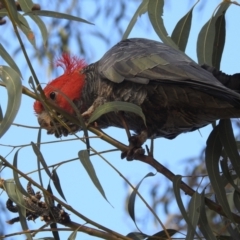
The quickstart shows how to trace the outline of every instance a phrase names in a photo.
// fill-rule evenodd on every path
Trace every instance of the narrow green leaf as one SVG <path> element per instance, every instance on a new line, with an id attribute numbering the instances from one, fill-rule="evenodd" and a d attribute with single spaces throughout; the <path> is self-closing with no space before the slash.
<path id="1" fill-rule="evenodd" d="M 215 35 L 213 48 L 212 61 L 213 66 L 217 69 L 220 70 L 220 64 L 225 42 L 226 29 L 225 12 L 223 12 L 223 14 L 219 16 L 216 20 L 215 25 Z"/>
<path id="2" fill-rule="evenodd" d="M 47 29 L 44 23 L 38 16 L 34 15 L 30 15 L 30 16 L 32 19 L 38 26 L 41 32 L 44 44 L 46 44 L 47 38 L 48 36 Z M 21 6 L 21 7 L 24 12 L 28 12 L 31 11 L 34 4 L 33 3 L 31 0 L 20 0 L 18 1 Z"/>
<path id="3" fill-rule="evenodd" d="M 19 13 L 16 10 L 16 17 L 14 17 L 15 22 L 17 25 L 23 32 L 27 37 L 30 42 L 35 46 L 34 44 L 35 44 L 34 40 L 34 35 L 30 28 L 28 23 L 26 19 Z M 1 9 L 0 11 L 0 16 L 1 14 Z M 7 14 L 9 13 L 5 10 Z M 15 13 L 15 10 L 14 11 Z"/>
<path id="4" fill-rule="evenodd" d="M 221 236 L 217 236 L 217 240 L 232 240 L 234 239 L 230 236 L 222 235 Z"/>
<path id="5" fill-rule="evenodd" d="M 6 61 L 7 64 L 18 73 L 21 78 L 22 78 L 21 72 L 17 65 L 11 56 L 5 49 L 0 42 L 0 54 L 2 57 L 4 61 Z"/>
<path id="6" fill-rule="evenodd" d="M 28 22 L 24 16 L 23 18 L 23 15 L 19 13 L 18 14 L 18 18 L 20 22 L 19 21 L 19 25 L 23 25 L 30 30 L 31 30 L 29 25 Z"/>
<path id="7" fill-rule="evenodd" d="M 200 230 L 205 238 L 205 239 L 209 239 L 216 240 L 216 238 L 212 231 L 211 227 L 209 226 L 207 217 L 206 212 L 208 210 L 205 206 L 205 204 L 202 204 L 200 210 L 199 224 L 198 225 Z M 202 203 L 204 203 L 205 196 L 204 189 L 201 194 L 202 199 Z"/>
<path id="8" fill-rule="evenodd" d="M 22 228 L 22 229 L 27 231 L 29 229 L 26 220 L 26 212 L 25 203 L 23 197 L 23 195 L 19 192 L 14 183 L 13 180 L 5 180 L 4 183 L 4 187 L 10 199 L 17 204 L 18 209 L 19 213 L 19 217 Z M 26 238 L 32 240 L 32 237 L 30 233 L 26 233 L 24 234 L 28 237 Z"/>
<path id="9" fill-rule="evenodd" d="M 219 38 L 216 35 L 216 27 L 219 27 L 219 23 L 215 28 L 216 21 L 218 18 L 220 16 L 226 11 L 230 4 L 225 1 L 223 1 L 215 15 L 216 16 L 212 16 L 202 28 L 198 36 L 197 45 L 197 51 L 198 63 L 201 65 L 205 63 L 206 64 L 210 66 L 213 66 L 213 56 L 215 59 L 216 53 L 217 52 L 213 53 L 213 51 L 214 43 L 218 42 L 215 42 L 216 37 Z M 219 57 L 221 55 L 221 51 L 217 53 L 219 54 Z M 224 46 L 220 46 L 219 50 Z"/>
<path id="10" fill-rule="evenodd" d="M 44 196 L 45 200 L 45 201 L 48 205 L 49 206 L 54 206 L 54 199 L 50 196 L 45 194 Z M 49 181 L 47 189 L 48 192 L 53 195 L 52 189 L 51 188 L 50 181 Z"/>
<path id="11" fill-rule="evenodd" d="M 34 34 L 30 28 L 30 27 L 27 21 L 24 16 L 19 13 L 17 13 L 18 15 L 18 20 L 19 20 L 17 24 L 18 26 L 26 36 L 30 43 L 35 47 L 36 47 L 35 38 Z"/>
<path id="12" fill-rule="evenodd" d="M 196 231 L 196 230 L 192 224 L 191 220 L 188 215 L 184 207 L 181 197 L 180 190 L 180 186 L 182 182 L 182 180 L 181 182 L 182 176 L 178 175 L 175 175 L 173 181 L 173 188 L 177 203 L 180 210 L 184 219 L 186 222 L 188 226 L 188 231 L 190 231 L 190 230 L 196 234 L 199 238 L 199 236 Z"/>
<path id="13" fill-rule="evenodd" d="M 135 24 L 138 18 L 139 17 L 143 14 L 147 12 L 148 4 L 149 0 L 142 0 L 142 1 L 138 8 L 134 14 L 128 25 L 126 30 L 125 31 L 123 35 L 122 40 L 127 39 Z"/>
<path id="14" fill-rule="evenodd" d="M 163 230 L 147 238 L 146 240 L 156 240 L 165 239 L 167 240 L 168 238 L 168 236 L 167 236 L 165 231 Z M 172 236 L 179 231 L 172 229 L 166 229 L 169 235 L 170 236 Z"/>
<path id="15" fill-rule="evenodd" d="M 76 114 L 83 131 L 84 135 L 86 139 L 86 149 L 90 149 L 90 138 L 88 136 L 88 131 L 84 120 L 78 108 L 77 107 L 69 97 L 68 99 L 68 95 L 67 97 L 63 92 L 58 93 L 63 95 L 63 96 L 68 102 L 74 110 Z"/>
<path id="16" fill-rule="evenodd" d="M 88 122 L 90 123 L 95 121 L 96 120 L 101 116 L 104 114 L 111 112 L 125 111 L 132 112 L 140 116 L 143 120 L 146 125 L 146 120 L 141 108 L 138 106 L 134 104 L 125 102 L 117 101 L 113 101 L 115 102 L 108 102 L 96 108 L 96 109 L 93 113 Z"/>
<path id="17" fill-rule="evenodd" d="M 33 150 L 37 157 L 38 161 L 40 161 L 43 167 L 50 179 L 52 178 L 52 176 L 45 161 L 43 156 L 41 152 L 37 146 L 32 142 L 31 143 Z"/>
<path id="18" fill-rule="evenodd" d="M 226 187 L 229 183 L 229 179 L 228 181 L 224 175 L 223 173 L 221 176 L 221 179 L 224 187 L 225 186 Z M 232 180 L 235 181 L 238 177 L 236 174 L 232 173 L 231 176 Z"/>
<path id="19" fill-rule="evenodd" d="M 43 184 L 41 172 L 41 163 L 37 158 L 37 165 L 38 173 L 40 184 L 43 188 Z M 41 128 L 39 128 L 37 139 L 37 146 L 40 151 L 41 143 Z"/>
<path id="20" fill-rule="evenodd" d="M 13 19 L 13 22 L 14 20 L 17 25 L 21 24 L 20 23 L 18 16 L 18 13 L 15 2 L 14 0 L 11 0 L 3 2 L 6 4 L 7 7 L 5 8 L 8 9 L 9 13 L 8 11 L 8 15 L 10 14 Z"/>
<path id="21" fill-rule="evenodd" d="M 8 16 L 8 13 L 6 9 L 4 8 L 2 9 L 0 9 L 0 17 L 3 17 Z"/>
<path id="22" fill-rule="evenodd" d="M 43 40 L 43 43 L 45 46 L 48 38 L 48 34 L 46 26 L 42 20 L 37 16 L 30 16 L 35 22 L 38 26 L 40 30 Z"/>
<path id="23" fill-rule="evenodd" d="M 194 239 L 194 237 L 196 230 L 195 230 L 199 221 L 200 211 L 201 207 L 204 203 L 204 198 L 203 200 L 201 196 L 199 193 L 195 192 L 191 198 L 189 206 L 188 216 L 191 223 L 193 227 L 193 229 L 192 228 L 188 228 L 187 233 L 186 240 L 190 240 Z M 194 229 L 194 231 L 192 230 Z"/>
<path id="24" fill-rule="evenodd" d="M 238 177 L 240 177 L 240 158 L 237 147 L 231 123 L 232 122 L 228 119 L 224 119 L 219 121 L 219 136 L 222 144 L 226 153 L 229 158 Z"/>
<path id="25" fill-rule="evenodd" d="M 197 43 L 197 52 L 198 62 L 200 65 L 205 64 L 212 66 L 212 60 L 213 46 L 215 34 L 215 23 L 213 17 L 202 27 L 198 36 Z"/>
<path id="26" fill-rule="evenodd" d="M 54 169 L 52 173 L 52 177 L 53 183 L 56 189 L 62 198 L 66 201 L 67 201 L 62 190 L 60 180 L 57 173 L 56 169 Z"/>
<path id="27" fill-rule="evenodd" d="M 37 141 L 37 146 L 40 151 L 41 143 L 41 134 L 42 130 L 41 132 L 42 128 L 40 127 L 38 132 Z"/>
<path id="28" fill-rule="evenodd" d="M 126 237 L 128 237 L 133 240 L 142 240 L 146 238 L 147 237 L 149 236 L 143 233 L 137 232 L 132 232 L 126 235 Z"/>
<path id="29" fill-rule="evenodd" d="M 176 49 L 178 49 L 178 47 L 170 37 L 169 37 L 164 25 L 162 17 L 163 13 L 164 0 L 150 0 L 148 3 L 148 12 L 149 18 L 154 29 L 157 34 L 162 41 L 166 44 Z"/>
<path id="30" fill-rule="evenodd" d="M 2 171 L 5 166 L 1 160 L 0 161 L 0 172 L 2 172 Z"/>
<path id="31" fill-rule="evenodd" d="M 81 227 L 79 227 L 69 235 L 68 240 L 75 240 L 79 229 Z"/>
<path id="32" fill-rule="evenodd" d="M 240 211 L 240 193 L 239 192 L 235 190 L 234 193 L 233 198 L 234 204 L 236 208 L 238 211 L 239 213 Z"/>
<path id="33" fill-rule="evenodd" d="M 186 15 L 185 15 L 179 20 L 174 29 L 171 36 L 172 39 L 177 45 L 181 51 L 185 52 L 186 47 L 188 40 L 191 27 L 192 17 L 192 12 L 194 8 L 199 1 L 199 0 L 193 5 L 193 6 L 187 13 Z"/>
<path id="34" fill-rule="evenodd" d="M 11 0 L 12 1 L 6 1 L 7 6 L 8 4 L 9 13 L 7 13 L 12 15 L 13 19 L 17 25 L 22 31 L 26 36 L 27 38 L 34 47 L 36 47 L 35 41 L 35 37 L 33 33 L 29 27 L 28 23 L 27 22 L 21 14 L 19 14 L 16 8 L 15 1 Z"/>
<path id="35" fill-rule="evenodd" d="M 149 173 L 145 176 L 142 179 L 137 185 L 133 191 L 132 192 L 129 198 L 128 207 L 128 212 L 133 221 L 134 221 L 134 222 L 136 226 L 135 215 L 134 207 L 135 205 L 135 201 L 137 193 L 138 190 L 141 184 L 145 178 L 154 176 L 156 175 L 151 172 Z"/>
<path id="36" fill-rule="evenodd" d="M 32 0 L 18 0 L 19 3 L 21 7 L 22 11 L 27 12 L 27 11 L 31 11 L 32 8 L 34 4 L 33 4 Z"/>
<path id="37" fill-rule="evenodd" d="M 63 13 L 56 12 L 52 11 L 42 10 L 35 10 L 37 11 L 33 11 L 22 14 L 25 15 L 35 15 L 47 17 L 50 17 L 63 19 L 72 20 L 85 23 L 93 25 L 95 24 L 89 22 L 88 21 L 78 17 L 73 16 Z"/>
<path id="38" fill-rule="evenodd" d="M 33 46 L 34 47 L 36 48 L 35 36 L 31 29 L 22 24 L 20 24 L 19 27 L 25 35 L 29 41 Z"/>
<path id="39" fill-rule="evenodd" d="M 216 126 L 211 133 L 208 138 L 207 143 L 205 155 L 205 160 L 206 166 L 211 184 L 215 192 L 218 202 L 219 202 L 228 218 L 232 220 L 234 222 L 230 208 L 228 202 L 225 191 L 220 174 L 218 165 L 220 156 L 222 151 L 222 144 L 220 140 L 219 133 L 219 126 Z"/>
<path id="40" fill-rule="evenodd" d="M 225 14 L 227 10 L 230 5 L 230 2 L 224 1 L 223 1 L 217 12 L 215 16 L 215 36 L 213 49 L 212 60 L 213 66 L 219 70 L 220 68 L 220 64 L 223 51 L 225 43 L 225 36 L 226 32 L 225 25 L 226 25 L 225 20 Z"/>
<path id="41" fill-rule="evenodd" d="M 28 231 L 29 229 L 26 218 L 26 209 L 23 204 L 24 204 L 24 200 L 22 195 L 18 190 L 16 187 L 16 192 L 18 196 L 19 199 L 21 199 L 22 203 L 21 205 L 18 205 L 19 215 L 20 224 L 21 224 L 23 230 Z M 26 234 L 28 240 L 32 240 L 32 235 L 29 233 L 25 233 L 25 236 Z"/>
<path id="42" fill-rule="evenodd" d="M 0 66 L 0 77 L 5 84 L 7 89 L 8 95 L 8 100 L 7 109 L 4 117 L 1 123 L 0 128 L 0 138 L 4 135 L 9 128 L 13 122 L 16 116 L 19 109 L 21 103 L 22 89 L 22 85 L 20 77 L 18 73 L 13 69 L 9 67 L 5 66 Z"/>
<path id="43" fill-rule="evenodd" d="M 60 237 L 58 231 L 52 231 L 53 237 L 55 238 L 51 238 L 49 239 L 60 240 Z M 50 224 L 50 228 L 53 229 L 57 229 L 57 223 L 54 222 Z"/>
<path id="44" fill-rule="evenodd" d="M 9 198 L 15 203 L 19 206 L 23 206 L 25 205 L 23 201 L 23 196 L 19 195 L 19 197 L 17 193 L 16 194 L 17 189 L 13 179 L 9 179 L 4 181 L 4 188 L 7 193 Z M 25 215 L 26 217 L 26 214 Z"/>
<path id="45" fill-rule="evenodd" d="M 240 235 L 239 230 L 237 227 L 232 228 L 234 227 L 232 226 L 230 221 L 228 220 L 225 221 L 225 222 L 227 230 L 232 238 L 231 239 L 235 240 L 240 239 Z"/>
<path id="46" fill-rule="evenodd" d="M 2 122 L 3 118 L 3 114 L 2 109 L 0 104 L 0 124 Z"/>
<path id="47" fill-rule="evenodd" d="M 239 192 L 240 194 L 240 190 L 239 187 L 235 184 L 233 179 L 230 173 L 230 171 L 228 167 L 227 158 L 224 158 L 224 159 L 220 161 L 220 165 L 224 176 L 225 178 L 228 182 L 230 184 L 235 188 L 235 190 Z"/>
<path id="48" fill-rule="evenodd" d="M 90 160 L 89 155 L 87 150 L 83 150 L 79 151 L 78 155 L 81 162 L 88 174 L 90 178 L 95 186 L 99 191 L 104 198 L 108 201 L 105 194 L 104 190 L 101 185 L 99 181 L 94 168 Z"/>
<path id="49" fill-rule="evenodd" d="M 19 180 L 19 177 L 17 172 L 13 170 L 13 172 L 14 180 L 18 190 L 24 195 L 27 196 L 29 195 L 27 191 L 23 188 Z M 17 163 L 18 159 L 18 153 L 21 149 L 21 148 L 17 150 L 14 156 L 13 162 L 13 166 L 18 169 Z"/>

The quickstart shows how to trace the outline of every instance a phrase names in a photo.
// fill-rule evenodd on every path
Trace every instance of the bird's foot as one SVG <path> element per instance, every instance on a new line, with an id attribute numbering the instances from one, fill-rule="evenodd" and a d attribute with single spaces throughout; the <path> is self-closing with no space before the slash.
<path id="1" fill-rule="evenodd" d="M 124 159 L 126 157 L 127 160 L 130 161 L 134 160 L 135 159 L 140 155 L 144 155 L 145 151 L 142 147 L 138 148 L 134 147 L 132 148 L 128 147 L 130 148 L 128 150 L 121 153 L 121 158 Z"/>
<path id="2" fill-rule="evenodd" d="M 147 137 L 147 133 L 146 131 L 142 131 L 141 134 L 132 136 L 129 139 L 129 146 L 127 151 L 122 152 L 121 157 L 122 159 L 125 158 L 129 161 L 136 159 L 139 155 L 144 155 L 145 151 L 142 147 L 142 144 L 146 141 Z"/>
<path id="3" fill-rule="evenodd" d="M 88 110 L 82 113 L 82 117 L 85 119 L 89 119 L 94 111 L 94 107 L 92 105 Z"/>

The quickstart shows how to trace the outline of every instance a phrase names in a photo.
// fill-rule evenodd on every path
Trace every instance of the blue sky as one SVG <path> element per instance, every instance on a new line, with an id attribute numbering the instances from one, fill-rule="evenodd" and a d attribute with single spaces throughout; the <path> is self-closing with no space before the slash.
<path id="1" fill-rule="evenodd" d="M 98 157 L 92 157 L 91 159 L 106 195 L 111 205 L 104 200 L 92 183 L 79 160 L 58 167 L 58 174 L 61 180 L 62 187 L 68 203 L 85 216 L 113 230 L 125 235 L 134 230 L 135 226 L 124 210 L 125 199 L 130 190 L 119 175 Z M 211 130 L 211 125 L 199 131 L 181 135 L 173 140 L 159 139 L 155 140 L 155 148 L 154 157 L 176 174 L 184 175 L 185 164 L 183 160 L 192 156 L 197 156 L 204 146 L 208 135 Z M 225 72 L 229 74 L 239 72 L 240 33 L 236 26 L 239 21 L 239 6 L 232 5 L 227 12 L 227 38 L 221 68 Z M 58 143 L 44 144 L 41 149 L 46 161 L 49 165 L 69 159 L 76 158 L 78 152 L 86 147 L 79 141 L 65 142 L 66 138 L 62 138 Z M 150 166 L 136 161 L 129 162 L 120 159 L 120 152 L 106 154 L 105 157 L 126 177 L 135 185 L 150 171 L 155 172 Z M 199 30 L 209 18 L 220 1 L 216 0 L 205 2 L 207 5 L 201 12 L 199 4 L 194 11 L 192 29 L 186 53 L 196 61 L 196 42 Z M 170 34 L 178 20 L 185 14 L 192 5 L 192 1 L 170 1 L 165 5 L 164 20 L 168 33 Z M 37 141 L 37 130 L 13 126 L 9 130 L 0 140 L 0 144 L 21 145 Z M 38 126 L 37 120 L 32 109 L 33 100 L 26 96 L 23 96 L 20 110 L 14 122 L 25 125 Z M 120 41 L 119 35 L 113 32 L 113 23 L 107 22 L 100 16 L 92 26 L 81 23 L 77 25 L 91 32 L 97 29 L 107 36 L 111 36 L 111 46 Z M 140 229 L 147 234 L 153 234 L 162 228 L 158 225 L 154 225 L 151 214 L 141 202 L 137 200 L 136 213 L 137 219 L 147 217 L 147 221 L 143 225 L 139 224 Z M 30 147 L 24 147 L 19 153 L 18 168 L 26 173 L 35 170 L 37 166 L 36 157 Z M 130 36 L 147 38 L 156 40 L 160 40 L 151 27 L 146 13 L 138 21 Z M 92 57 L 91 62 L 97 61 L 109 48 L 95 36 L 86 35 L 85 39 L 95 49 L 91 49 Z M 149 201 L 149 186 L 157 183 L 163 186 L 167 184 L 164 176 L 157 175 L 144 181 L 140 189 L 141 194 Z M 56 75 L 49 76 L 47 65 L 41 65 L 34 59 L 33 65 L 39 79 L 43 84 L 56 77 Z M 23 84 L 27 87 L 30 73 L 23 58 L 18 55 L 16 61 L 24 75 Z M 123 129 L 110 128 L 105 132 L 127 144 L 127 138 Z M 91 145 L 99 151 L 113 148 L 99 139 L 91 139 Z M 5 112 L 7 95 L 4 89 L 0 88 L 0 101 L 1 107 Z M 56 141 L 55 136 L 49 136 L 43 130 L 42 135 L 42 143 Z M 93 12 L 93 1 L 83 1 L 83 8 Z M 30 229 L 38 229 L 43 223 L 36 219 L 36 223 L 29 222 Z M 10 170 L 4 170 L 0 176 L 5 179 L 13 178 Z M 7 229 L 7 234 L 21 229 L 17 223 Z M 6 156 L 12 148 L 0 146 L 2 156 Z M 131 17 L 137 6 L 134 0 L 128 10 Z M 0 27 L 6 31 L 6 35 L 0 37 L 0 42 L 7 39 L 7 34 L 11 31 L 4 26 Z M 92 239 L 92 237 L 78 232 L 78 239 Z M 158 214 L 164 223 L 166 219 L 160 207 Z M 83 224 L 84 222 L 71 214 L 71 220 Z M 25 41 L 30 57 L 34 49 Z M 30 174 L 31 178 L 38 182 L 38 174 Z M 73 38 L 71 48 L 73 55 L 76 42 Z M 83 10 L 80 17 L 87 19 L 88 14 Z M 48 183 L 48 177 L 43 172 L 45 187 Z M 15 151 L 6 158 L 11 162 Z M 0 196 L 3 201 L 7 200 L 6 194 L 4 193 Z M 12 39 L 11 45 L 16 46 L 18 40 Z M 37 235 L 38 236 L 51 236 L 50 232 Z M 61 239 L 66 239 L 70 232 L 66 232 Z M 176 211 L 177 207 L 173 205 L 172 214 Z M 16 217 L 12 213 L 6 219 Z M 54 10 L 53 2 L 48 8 Z M 25 186 L 27 182 L 23 179 L 21 183 Z M 125 21 L 124 25 L 125 29 L 129 22 Z M 0 58 L 0 64 L 6 64 Z M 25 239 L 19 236 L 13 239 Z M 38 46 L 42 41 L 38 40 Z M 33 31 L 37 30 L 34 25 Z M 61 74 L 60 68 L 57 73 Z M 3 44 L 7 49 L 11 49 Z M 82 136 L 81 132 L 77 135 Z"/>

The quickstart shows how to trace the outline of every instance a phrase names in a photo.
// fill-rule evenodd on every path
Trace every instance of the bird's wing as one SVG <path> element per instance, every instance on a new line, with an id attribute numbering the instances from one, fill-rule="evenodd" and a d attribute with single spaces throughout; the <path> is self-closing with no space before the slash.
<path id="1" fill-rule="evenodd" d="M 239 99 L 239 95 L 233 91 L 225 87 L 209 72 L 200 67 L 200 66 L 182 52 L 162 43 L 156 41 L 138 38 L 131 39 L 127 39 L 120 42 L 110 49 L 98 62 L 98 72 L 102 78 L 108 79 L 114 82 L 119 83 L 125 80 L 132 81 L 141 84 L 147 84 L 151 81 L 162 83 L 185 84 L 190 87 L 196 88 L 203 91 L 210 91 L 215 90 L 216 95 L 228 92 L 233 97 Z"/>

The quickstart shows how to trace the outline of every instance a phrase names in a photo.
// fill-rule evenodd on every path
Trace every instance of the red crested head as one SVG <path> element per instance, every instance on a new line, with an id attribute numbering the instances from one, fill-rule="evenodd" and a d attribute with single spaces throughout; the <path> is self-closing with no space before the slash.
<path id="1" fill-rule="evenodd" d="M 48 83 L 43 90 L 47 99 L 50 99 L 59 107 L 70 113 L 73 113 L 73 109 L 66 98 L 66 95 L 71 101 L 78 100 L 81 96 L 81 92 L 85 82 L 85 76 L 79 71 L 88 65 L 83 61 L 85 60 L 80 59 L 75 56 L 71 56 L 68 54 L 64 53 L 60 58 L 55 61 L 55 66 L 59 66 L 63 68 L 64 72 L 62 75 Z M 44 110 L 42 103 L 37 100 L 34 104 L 34 109 L 37 114 L 41 114 Z"/>

